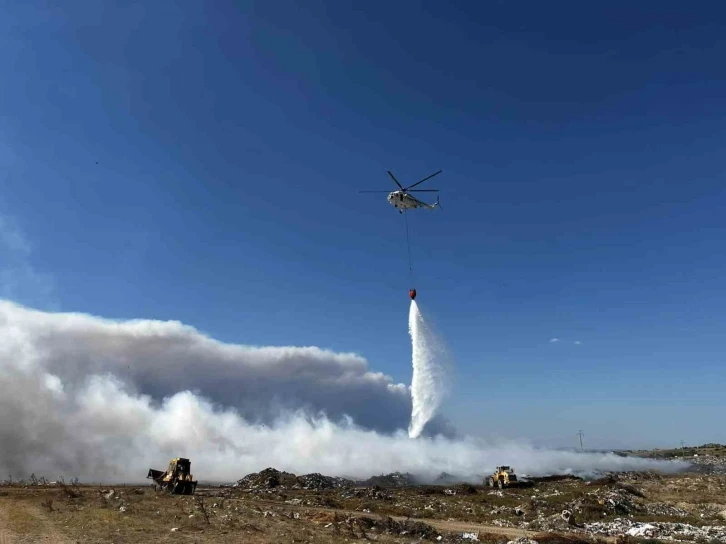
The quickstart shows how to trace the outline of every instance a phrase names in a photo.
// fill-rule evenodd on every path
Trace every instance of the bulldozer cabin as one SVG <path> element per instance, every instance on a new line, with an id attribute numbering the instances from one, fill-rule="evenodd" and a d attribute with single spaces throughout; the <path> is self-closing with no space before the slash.
<path id="1" fill-rule="evenodd" d="M 153 480 L 155 487 L 159 487 L 164 490 L 172 494 L 183 495 L 190 495 L 194 494 L 197 485 L 197 481 L 193 479 L 190 469 L 190 460 L 185 458 L 175 458 L 170 461 L 167 472 L 153 469 L 149 469 L 147 477 Z"/>

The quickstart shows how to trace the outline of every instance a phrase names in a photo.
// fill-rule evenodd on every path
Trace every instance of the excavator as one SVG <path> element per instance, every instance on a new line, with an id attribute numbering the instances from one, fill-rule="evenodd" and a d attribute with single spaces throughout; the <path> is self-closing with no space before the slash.
<path id="1" fill-rule="evenodd" d="M 183 495 L 194 495 L 198 481 L 194 480 L 190 470 L 190 460 L 185 458 L 175 458 L 170 461 L 167 472 L 153 469 L 149 469 L 147 477 L 153 480 L 155 485 L 172 494 Z"/>
<path id="2" fill-rule="evenodd" d="M 497 466 L 494 472 L 487 480 L 487 484 L 491 487 L 497 486 L 501 489 L 505 487 L 512 487 L 518 485 L 518 479 L 513 468 L 509 466 Z"/>

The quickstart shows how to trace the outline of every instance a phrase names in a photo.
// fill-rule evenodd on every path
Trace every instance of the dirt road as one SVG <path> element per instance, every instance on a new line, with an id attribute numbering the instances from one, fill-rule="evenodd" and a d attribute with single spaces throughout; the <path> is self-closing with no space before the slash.
<path id="1" fill-rule="evenodd" d="M 34 506 L 23 501 L 18 501 L 0 498 L 0 544 L 71 544 L 75 542 L 62 537 L 41 511 Z"/>

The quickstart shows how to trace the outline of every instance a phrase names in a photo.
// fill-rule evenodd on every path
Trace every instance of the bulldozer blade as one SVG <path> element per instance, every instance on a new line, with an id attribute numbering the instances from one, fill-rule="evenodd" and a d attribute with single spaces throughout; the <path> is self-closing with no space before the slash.
<path id="1" fill-rule="evenodd" d="M 158 480 L 166 473 L 163 471 L 153 469 L 149 469 L 149 471 L 147 475 L 147 479 L 150 478 L 154 480 Z"/>

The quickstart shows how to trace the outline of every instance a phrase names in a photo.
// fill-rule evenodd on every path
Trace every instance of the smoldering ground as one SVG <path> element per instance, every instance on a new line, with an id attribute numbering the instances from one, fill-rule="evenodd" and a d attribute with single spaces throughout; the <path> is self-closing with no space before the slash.
<path id="1" fill-rule="evenodd" d="M 439 435 L 408 439 L 407 429 L 411 414 L 410 389 L 370 369 L 366 360 L 355 354 L 336 353 L 312 347 L 252 347 L 220 343 L 181 323 L 144 320 L 114 321 L 83 314 L 41 312 L 0 300 L 0 470 L 20 478 L 33 472 L 52 478 L 63 476 L 95 481 L 142 481 L 149 467 L 163 468 L 171 456 L 191 457 L 196 474 L 206 480 L 228 481 L 269 466 L 298 473 L 313 472 L 358 477 L 398 470 L 432 477 L 442 471 L 464 475 L 482 474 L 504 459 L 521 471 L 536 474 L 570 471 L 643 469 L 648 467 L 679 468 L 647 460 L 540 450 L 517 443 L 490 445 L 473 440 Z"/>

